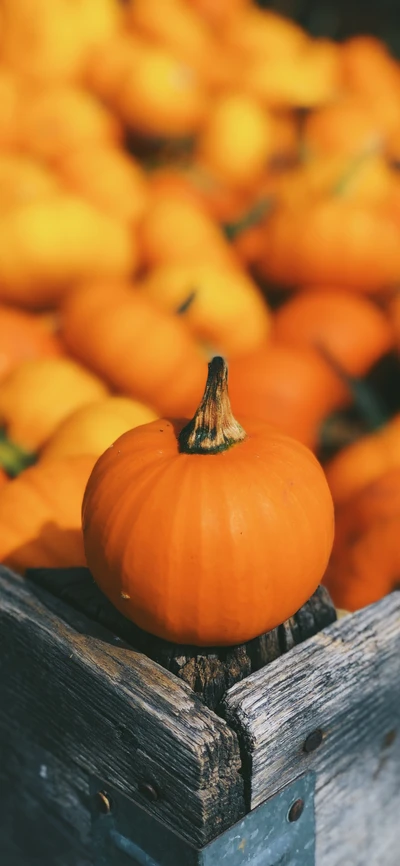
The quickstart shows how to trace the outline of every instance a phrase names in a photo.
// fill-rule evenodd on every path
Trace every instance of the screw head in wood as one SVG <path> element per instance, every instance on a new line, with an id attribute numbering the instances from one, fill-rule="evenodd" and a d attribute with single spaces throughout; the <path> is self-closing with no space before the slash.
<path id="1" fill-rule="evenodd" d="M 312 752 L 319 747 L 322 742 L 323 737 L 323 733 L 321 729 L 316 729 L 308 735 L 303 745 L 303 750 L 308 753 Z"/>
<path id="2" fill-rule="evenodd" d="M 139 792 L 148 800 L 151 802 L 156 802 L 159 798 L 159 792 L 155 785 L 151 783 L 147 782 L 141 782 L 138 787 Z"/>
<path id="3" fill-rule="evenodd" d="M 295 800 L 290 808 L 287 816 L 289 822 L 293 822 L 297 821 L 300 817 L 304 809 L 304 801 L 300 798 Z"/>
<path id="4" fill-rule="evenodd" d="M 111 800 L 108 794 L 104 791 L 99 791 L 96 795 L 96 803 L 97 807 L 102 814 L 110 814 L 112 807 Z"/>

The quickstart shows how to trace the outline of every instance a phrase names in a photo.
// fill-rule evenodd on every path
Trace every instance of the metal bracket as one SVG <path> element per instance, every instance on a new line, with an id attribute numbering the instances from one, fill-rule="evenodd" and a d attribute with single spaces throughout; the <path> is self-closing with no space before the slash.
<path id="1" fill-rule="evenodd" d="M 94 866 L 315 866 L 315 832 L 314 801 L 315 773 L 308 773 L 250 812 L 241 820 L 201 849 L 197 849 L 132 800 L 107 786 L 99 780 L 92 780 L 92 825 Z"/>

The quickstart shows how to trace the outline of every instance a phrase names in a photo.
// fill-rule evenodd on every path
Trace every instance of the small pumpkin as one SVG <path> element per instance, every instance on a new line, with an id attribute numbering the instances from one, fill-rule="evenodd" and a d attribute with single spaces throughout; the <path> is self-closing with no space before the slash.
<path id="1" fill-rule="evenodd" d="M 181 319 L 157 308 L 128 282 L 105 280 L 82 285 L 68 295 L 63 305 L 61 319 L 61 331 L 63 339 L 70 353 L 103 378 L 117 390 L 149 405 L 159 413 L 173 415 L 192 411 L 201 393 L 204 379 L 205 359 Z"/>
<path id="2" fill-rule="evenodd" d="M 114 144 L 121 139 L 121 129 L 117 118 L 91 94 L 82 88 L 70 85 L 61 87 L 53 87 L 37 90 L 26 90 L 21 96 L 19 126 L 19 147 L 38 158 L 55 163 L 72 152 L 91 145 Z"/>
<path id="3" fill-rule="evenodd" d="M 245 431 L 231 413 L 227 389 L 227 366 L 221 357 L 212 360 L 204 396 L 192 422 L 159 420 L 124 434 L 96 463 L 85 491 L 82 512 L 84 544 L 88 565 L 99 586 L 121 612 L 145 630 L 169 641 L 199 645 L 237 645 L 275 627 L 298 609 L 315 590 L 326 567 L 333 539 L 333 506 L 324 475 L 315 457 L 305 447 L 265 424 L 248 420 Z"/>
<path id="4" fill-rule="evenodd" d="M 0 305 L 0 383 L 21 361 L 44 357 L 57 357 L 63 354 L 61 344 L 57 337 L 51 330 L 45 318 L 16 308 Z"/>
<path id="5" fill-rule="evenodd" d="M 218 265 L 198 263 L 191 264 L 177 263 L 156 267 L 141 281 L 140 288 L 144 293 L 162 308 L 173 313 L 182 310 L 182 316 L 195 336 L 204 343 L 210 345 L 230 358 L 243 354 L 259 347 L 267 339 L 270 328 L 270 317 L 269 310 L 257 286 L 242 269 Z M 185 303 L 189 297 L 189 302 L 186 308 Z"/>
<path id="6" fill-rule="evenodd" d="M 88 454 L 99 456 L 109 447 L 126 431 L 156 419 L 156 413 L 143 404 L 126 397 L 118 396 L 111 396 L 99 401 L 82 406 L 67 416 L 56 429 L 41 451 L 40 461 L 73 455 Z"/>
<path id="7" fill-rule="evenodd" d="M 67 186 L 72 190 L 90 201 L 94 205 L 117 219 L 127 220 L 132 225 L 136 225 L 145 213 L 148 202 L 148 190 L 145 176 L 138 162 L 115 146 L 109 145 L 96 145 L 92 144 L 69 153 L 59 164 L 59 171 Z"/>
<path id="8" fill-rule="evenodd" d="M 375 304 L 366 297 L 353 295 L 342 290 L 328 287 L 313 288 L 315 289 L 302 288 L 299 293 L 281 306 L 277 311 L 272 322 L 272 339 L 296 346 L 323 346 L 351 376 L 362 377 L 377 361 L 391 350 L 393 343 L 393 333 L 387 317 Z"/>
<path id="9" fill-rule="evenodd" d="M 56 568 L 86 566 L 81 527 L 81 504 L 85 487 L 96 458 L 92 456 L 84 455 L 49 461 L 28 468 L 18 477 L 8 482 L 0 491 L 0 562 L 22 575 L 28 568 L 43 567 Z"/>
<path id="10" fill-rule="evenodd" d="M 336 508 L 335 540 L 332 555 L 334 557 L 346 555 L 354 543 L 379 522 L 390 520 L 400 514 L 400 466 L 394 466 L 389 469 L 351 495 L 347 500 Z"/>
<path id="11" fill-rule="evenodd" d="M 13 444 L 28 453 L 36 453 L 50 437 L 62 420 L 79 407 L 98 400 L 108 395 L 106 385 L 92 373 L 73 360 L 65 357 L 44 357 L 21 362 L 0 384 L 0 426 Z M 0 444 L 0 464 L 2 457 L 1 442 Z"/>
<path id="12" fill-rule="evenodd" d="M 317 448 L 321 423 L 334 409 L 342 404 L 344 397 L 342 384 L 337 376 L 319 356 L 316 351 L 310 348 L 299 348 L 276 343 L 272 343 L 239 358 L 233 358 L 230 362 L 230 392 L 233 411 L 245 417 L 249 416 L 274 425 L 283 432 L 298 439 L 313 450 Z"/>
<path id="13" fill-rule="evenodd" d="M 362 437 L 342 450 L 326 464 L 325 471 L 335 504 L 340 505 L 350 498 L 365 486 L 378 478 L 391 468 L 400 465 L 400 415 L 396 414 L 390 421 L 380 428 Z"/>
<path id="14" fill-rule="evenodd" d="M 58 196 L 25 203 L 0 216 L 0 299 L 5 302 L 38 309 L 56 305 L 74 282 L 90 278 L 126 276 L 134 270 L 137 262 L 137 253 L 135 239 L 129 225 L 112 217 L 76 195 L 64 193 Z"/>

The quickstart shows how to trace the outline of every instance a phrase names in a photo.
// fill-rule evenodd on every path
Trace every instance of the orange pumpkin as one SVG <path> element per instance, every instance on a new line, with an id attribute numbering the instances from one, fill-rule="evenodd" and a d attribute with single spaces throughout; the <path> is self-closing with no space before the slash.
<path id="1" fill-rule="evenodd" d="M 176 197 L 168 191 L 160 191 L 154 195 L 140 227 L 139 236 L 139 244 L 141 259 L 149 267 L 167 263 L 212 263 L 231 264 L 235 259 L 235 255 L 220 229 L 200 204 L 189 200 L 187 195 Z"/>
<path id="2" fill-rule="evenodd" d="M 273 318 L 272 331 L 272 338 L 294 346 L 321 346 L 331 354 L 351 376 L 362 377 L 380 358 L 391 350 L 393 343 L 393 335 L 388 319 L 378 307 L 366 298 L 357 296 L 332 288 L 302 289 L 300 293 L 280 307 Z"/>
<path id="3" fill-rule="evenodd" d="M 72 152 L 91 145 L 115 144 L 121 137 L 120 124 L 114 115 L 87 91 L 76 86 L 64 86 L 36 90 L 27 90 L 21 95 L 19 125 L 19 146 L 41 160 L 56 162 Z"/>
<path id="4" fill-rule="evenodd" d="M 332 557 L 347 555 L 354 543 L 358 540 L 375 525 L 400 515 L 400 465 L 390 468 L 370 483 L 362 487 L 336 508 L 335 533 L 335 539 Z"/>
<path id="5" fill-rule="evenodd" d="M 318 202 L 304 203 L 296 208 L 283 208 L 272 214 L 265 226 L 263 258 L 257 265 L 263 276 L 283 286 L 306 285 L 336 285 L 343 288 L 373 293 L 398 283 L 400 272 L 400 250 L 398 225 L 383 208 L 360 205 L 356 202 L 348 202 L 341 198 L 332 198 Z"/>
<path id="6" fill-rule="evenodd" d="M 268 336 L 270 328 L 270 316 L 268 308 L 257 286 L 242 269 L 197 263 L 193 264 L 176 263 L 155 268 L 140 282 L 140 289 L 163 309 L 174 312 L 181 308 L 183 318 L 195 336 L 204 343 L 213 347 L 231 358 L 253 350 L 262 344 Z M 185 303 L 189 297 L 189 302 L 186 310 Z"/>
<path id="7" fill-rule="evenodd" d="M 166 48 L 144 42 L 136 46 L 133 60 L 127 69 L 120 88 L 115 95 L 115 106 L 125 123 L 142 135 L 166 137 L 179 137 L 193 134 L 201 125 L 207 112 L 209 96 L 205 84 L 194 67 L 180 59 Z"/>
<path id="8" fill-rule="evenodd" d="M 273 125 L 268 113 L 259 104 L 257 100 L 240 92 L 223 93 L 211 106 L 207 119 L 197 138 L 195 156 L 199 163 L 233 186 L 247 186 L 258 180 L 267 164 L 272 151 L 273 133 Z"/>
<path id="9" fill-rule="evenodd" d="M 62 354 L 61 344 L 57 338 L 50 330 L 46 321 L 40 316 L 31 314 L 15 308 L 0 305 L 0 383 L 7 374 L 18 365 L 20 361 L 42 357 L 56 357 Z"/>
<path id="10" fill-rule="evenodd" d="M 127 220 L 135 225 L 144 214 L 148 203 L 148 190 L 145 175 L 138 162 L 115 146 L 91 144 L 69 154 L 61 161 L 58 167 L 61 175 L 70 189 L 88 199 L 94 205 L 117 219 Z"/>
<path id="11" fill-rule="evenodd" d="M 108 215 L 75 194 L 64 193 L 57 196 L 25 203 L 0 216 L 0 300 L 13 304 L 19 304 L 32 308 L 44 308 L 56 304 L 75 282 L 89 278 L 127 276 L 135 269 L 137 257 L 135 239 L 129 225 Z"/>
<path id="12" fill-rule="evenodd" d="M 69 351 L 118 390 L 153 407 L 160 414 L 178 414 L 190 411 L 198 399 L 204 377 L 205 361 L 183 322 L 177 317 L 160 310 L 138 292 L 128 283 L 105 281 L 101 283 L 94 282 L 80 287 L 69 295 L 64 303 L 61 325 L 63 338 Z"/>
<path id="13" fill-rule="evenodd" d="M 309 348 L 302 349 L 271 342 L 269 345 L 247 355 L 230 361 L 230 392 L 233 411 L 239 415 L 253 417 L 274 425 L 283 432 L 299 440 L 313 450 L 317 447 L 320 426 L 325 417 L 336 407 L 343 403 L 343 386 L 337 377 L 315 351 Z"/>
<path id="14" fill-rule="evenodd" d="M 143 404 L 126 397 L 118 396 L 111 396 L 100 401 L 82 406 L 67 416 L 56 428 L 54 432 L 43 448 L 40 457 L 40 461 L 73 455 L 86 454 L 92 454 L 98 457 L 120 436 L 128 430 L 156 419 L 156 413 Z"/>
<path id="15" fill-rule="evenodd" d="M 316 589 L 326 566 L 333 540 L 333 505 L 320 465 L 306 448 L 266 425 L 248 420 L 245 431 L 232 416 L 227 391 L 227 367 L 221 358 L 212 359 L 205 394 L 192 422 L 159 420 L 125 434 L 98 461 L 90 477 L 83 500 L 82 521 L 87 563 L 97 583 L 118 609 L 147 631 L 174 642 L 198 645 L 237 645 L 275 627 L 298 609 Z"/>
<path id="16" fill-rule="evenodd" d="M 53 171 L 37 160 L 27 155 L 16 152 L 5 152 L 0 154 L 0 215 L 17 206 L 53 198 L 61 192 L 62 186 L 59 178 Z"/>
<path id="17" fill-rule="evenodd" d="M 45 357 L 21 362 L 0 384 L 0 427 L 6 430 L 8 439 L 27 452 L 35 452 L 41 448 L 64 418 L 77 408 L 104 397 L 108 394 L 105 384 L 92 373 L 73 360 L 65 357 Z"/>
<path id="18" fill-rule="evenodd" d="M 369 434 L 362 437 L 341 451 L 326 464 L 325 469 L 327 478 L 335 503 L 339 506 L 364 487 L 378 478 L 391 468 L 400 466 L 400 415 L 396 415 L 383 427 Z"/>
<path id="19" fill-rule="evenodd" d="M 23 575 L 28 568 L 43 567 L 60 568 L 86 565 L 82 538 L 80 513 L 84 490 L 96 457 L 86 455 L 45 462 L 27 469 L 17 478 L 8 482 L 0 491 L 0 562 Z"/>
<path id="20" fill-rule="evenodd" d="M 374 603 L 399 587 L 400 553 L 398 538 L 399 515 L 396 514 L 386 520 L 372 525 L 370 529 L 360 536 L 343 554 L 333 558 L 327 570 L 324 581 L 336 606 L 353 611 Z"/>

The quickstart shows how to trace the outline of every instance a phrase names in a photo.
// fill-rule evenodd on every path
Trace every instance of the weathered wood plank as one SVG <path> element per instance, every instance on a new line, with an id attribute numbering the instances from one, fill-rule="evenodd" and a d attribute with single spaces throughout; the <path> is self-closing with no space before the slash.
<path id="1" fill-rule="evenodd" d="M 316 770 L 317 866 L 389 866 L 398 866 L 400 855 L 400 593 L 396 592 L 369 608 L 344 618 L 231 689 L 224 698 L 222 709 L 224 716 L 238 733 L 244 754 L 248 804 L 253 808 L 308 769 Z M 321 745 L 309 754 L 304 750 L 304 743 L 309 734 L 318 729 L 324 734 Z"/>
<path id="2" fill-rule="evenodd" d="M 0 567 L 0 724 L 50 752 L 63 764 L 79 767 L 90 775 L 101 778 L 149 807 L 140 789 L 143 782 L 151 782 L 161 794 L 150 807 L 155 814 L 195 843 L 204 844 L 244 813 L 243 784 L 240 774 L 240 755 L 237 739 L 226 723 L 206 707 L 185 684 L 142 655 L 132 650 L 100 626 L 42 591 L 42 600 L 35 597 L 29 583 Z"/>
<path id="3" fill-rule="evenodd" d="M 37 585 L 43 587 L 56 596 L 61 598 L 94 621 L 100 623 L 127 642 L 131 646 L 143 653 L 190 685 L 193 691 L 201 697 L 209 708 L 216 709 L 223 695 L 232 685 L 291 649 L 336 619 L 336 611 L 326 588 L 321 586 L 298 612 L 286 622 L 271 631 L 241 646 L 209 648 L 199 648 L 174 644 L 148 634 L 118 612 L 96 585 L 88 569 L 84 568 L 66 569 L 32 569 L 27 572 L 27 577 Z"/>
<path id="4" fill-rule="evenodd" d="M 0 866 L 86 866 L 91 866 L 92 856 L 89 785 L 87 777 L 76 765 L 66 766 L 49 754 L 11 731 L 9 726 L 0 728 Z"/>

